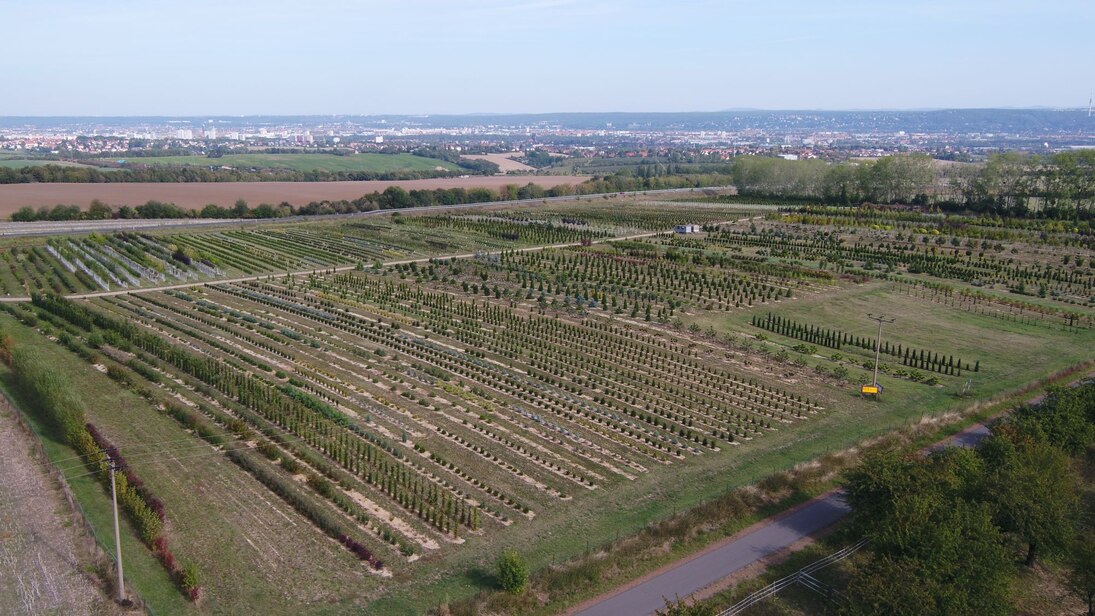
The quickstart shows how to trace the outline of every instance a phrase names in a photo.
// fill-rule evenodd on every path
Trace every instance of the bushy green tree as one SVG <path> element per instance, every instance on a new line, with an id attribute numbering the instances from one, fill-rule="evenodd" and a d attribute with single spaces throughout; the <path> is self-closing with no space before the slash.
<path id="1" fill-rule="evenodd" d="M 1069 589 L 1086 603 L 1088 616 L 1095 616 L 1095 530 L 1089 528 L 1087 531 L 1078 535 L 1074 541 L 1069 557 L 1070 571 L 1067 580 Z"/>
<path id="2" fill-rule="evenodd" d="M 1064 451 L 1045 441 L 1021 440 L 1018 444 L 999 434 L 987 440 L 979 451 L 986 461 L 986 494 L 994 509 L 997 522 L 1003 530 L 1014 534 L 1027 544 L 1026 566 L 1033 566 L 1039 551 L 1058 552 L 1068 546 L 1079 511 L 1079 502 L 1075 477 L 1070 471 L 1068 458 Z"/>
<path id="3" fill-rule="evenodd" d="M 1018 408 L 1001 426 L 1001 430 L 1007 431 L 1011 439 L 1017 441 L 1031 440 L 1044 441 L 1061 449 L 1070 456 L 1081 455 L 1095 440 L 1095 386 L 1087 385 L 1074 388 L 1059 388 L 1051 390 L 1042 404 Z"/>
<path id="4" fill-rule="evenodd" d="M 991 511 L 983 504 L 958 501 L 907 518 L 902 532 L 913 546 L 909 549 L 875 551 L 859 563 L 845 592 L 848 602 L 842 613 L 858 616 L 885 614 L 915 616 L 934 614 L 979 616 L 1010 613 L 1008 592 L 1012 569 L 999 531 L 992 523 Z"/>
<path id="5" fill-rule="evenodd" d="M 521 594 L 527 586 L 529 574 L 527 566 L 519 555 L 514 550 L 505 550 L 498 560 L 496 567 L 499 586 L 504 590 L 513 594 Z"/>
<path id="6" fill-rule="evenodd" d="M 973 451 L 950 449 L 924 459 L 891 451 L 870 455 L 862 465 L 846 474 L 846 487 L 853 510 L 852 525 L 872 542 L 871 551 L 852 576 L 847 592 L 850 600 L 843 610 L 846 614 L 957 614 L 982 615 L 1007 614 L 1011 562 L 1003 546 L 1003 535 L 993 523 L 993 508 L 981 500 L 983 462 Z"/>

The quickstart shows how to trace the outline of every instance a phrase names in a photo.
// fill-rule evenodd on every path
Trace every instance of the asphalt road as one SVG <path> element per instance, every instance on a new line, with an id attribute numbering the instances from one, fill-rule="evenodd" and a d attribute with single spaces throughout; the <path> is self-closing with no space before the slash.
<path id="1" fill-rule="evenodd" d="M 710 585 L 831 525 L 846 515 L 850 510 L 841 492 L 833 492 L 770 522 L 730 542 L 684 562 L 641 583 L 578 612 L 577 616 L 645 616 L 665 606 L 665 599 L 674 600 L 678 597 L 685 597 Z"/>
<path id="2" fill-rule="evenodd" d="M 816 498 L 785 514 L 777 515 L 762 526 L 682 561 L 667 569 L 573 613 L 573 616 L 646 616 L 664 607 L 666 599 L 673 600 L 686 597 L 711 585 L 834 524 L 850 512 L 842 491 L 838 490 Z M 922 451 L 926 453 L 951 446 L 973 447 L 991 433 L 983 424 L 976 424 Z M 1041 400 L 1040 396 L 1031 403 Z"/>

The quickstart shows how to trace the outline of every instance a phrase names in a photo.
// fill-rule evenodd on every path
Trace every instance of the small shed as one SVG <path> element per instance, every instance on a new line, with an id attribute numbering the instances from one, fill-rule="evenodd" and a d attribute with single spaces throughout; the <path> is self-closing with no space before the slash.
<path id="1" fill-rule="evenodd" d="M 697 224 L 677 224 L 674 229 L 675 233 L 682 234 L 697 233 L 701 231 L 701 226 Z"/>

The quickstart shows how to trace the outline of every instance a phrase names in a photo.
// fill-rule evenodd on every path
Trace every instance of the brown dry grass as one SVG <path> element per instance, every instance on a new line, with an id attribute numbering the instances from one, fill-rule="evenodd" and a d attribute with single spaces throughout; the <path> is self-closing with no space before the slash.
<path id="1" fill-rule="evenodd" d="M 311 201 L 352 199 L 396 185 L 405 189 L 470 188 L 484 187 L 494 189 L 510 184 L 523 185 L 531 182 L 549 188 L 560 185 L 575 185 L 586 180 L 589 176 L 473 176 L 465 178 L 441 178 L 401 181 L 286 182 L 184 183 L 110 183 L 106 184 L 42 183 L 0 185 L 0 217 L 5 218 L 22 207 L 52 206 L 60 203 L 84 206 L 96 198 L 113 205 L 135 205 L 151 200 L 169 202 L 185 208 L 200 208 L 210 203 L 229 207 L 240 197 L 250 204 L 288 202 L 294 205 L 302 205 Z"/>

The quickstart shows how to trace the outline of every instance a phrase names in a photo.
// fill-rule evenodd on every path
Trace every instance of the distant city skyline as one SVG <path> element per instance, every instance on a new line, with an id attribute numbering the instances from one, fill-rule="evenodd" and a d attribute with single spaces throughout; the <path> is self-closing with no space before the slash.
<path id="1" fill-rule="evenodd" d="M 736 109 L 821 110 L 880 110 L 970 108 L 1086 108 L 1095 86 L 1095 5 L 1088 0 L 911 1 L 893 5 L 857 0 L 770 3 L 700 0 L 667 3 L 644 0 L 470 0 L 459 3 L 440 0 L 350 2 L 345 0 L 212 2 L 208 1 L 54 0 L 26 3 L 0 0 L 0 22 L 5 23 L 6 54 L 0 57 L 4 94 L 0 98 L 0 116 L 131 116 L 410 114 L 714 111 Z"/>

